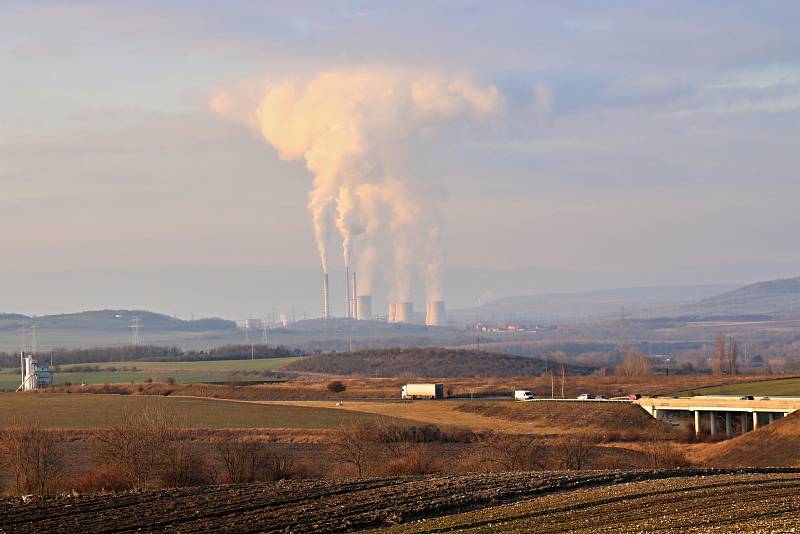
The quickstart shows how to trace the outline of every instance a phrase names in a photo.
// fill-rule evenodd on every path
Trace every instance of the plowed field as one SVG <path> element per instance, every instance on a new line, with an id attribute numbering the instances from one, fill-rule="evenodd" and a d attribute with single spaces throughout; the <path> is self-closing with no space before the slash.
<path id="1" fill-rule="evenodd" d="M 556 532 L 577 529 L 631 531 L 667 528 L 677 532 L 693 528 L 721 530 L 771 524 L 800 527 L 800 471 L 781 470 L 698 471 L 468 474 L 333 482 L 328 480 L 218 486 L 119 494 L 35 499 L 25 503 L 19 498 L 0 500 L 0 532 L 126 532 L 135 531 L 224 532 L 336 532 L 395 526 L 401 531 L 426 532 L 458 528 L 492 531 L 504 530 Z"/>

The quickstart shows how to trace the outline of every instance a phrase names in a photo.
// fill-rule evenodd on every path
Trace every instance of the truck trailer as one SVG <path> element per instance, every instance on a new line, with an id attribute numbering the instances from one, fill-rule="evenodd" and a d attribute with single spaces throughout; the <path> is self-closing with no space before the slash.
<path id="1" fill-rule="evenodd" d="M 401 391 L 401 399 L 429 399 L 444 398 L 444 384 L 407 384 L 402 386 Z"/>

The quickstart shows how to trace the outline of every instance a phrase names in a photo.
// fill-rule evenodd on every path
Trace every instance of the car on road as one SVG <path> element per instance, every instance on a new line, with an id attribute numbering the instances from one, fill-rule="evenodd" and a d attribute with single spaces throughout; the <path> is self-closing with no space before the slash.
<path id="1" fill-rule="evenodd" d="M 641 394 L 637 393 L 633 394 L 630 394 L 626 396 L 627 400 L 637 400 L 641 399 Z"/>
<path id="2" fill-rule="evenodd" d="M 754 400 L 754 396 L 750 395 L 748 395 L 740 397 L 740 400 Z"/>
<path id="3" fill-rule="evenodd" d="M 598 399 L 603 400 L 609 400 L 609 397 L 606 395 L 600 395 L 598 398 Z"/>
<path id="4" fill-rule="evenodd" d="M 576 398 L 579 400 L 590 400 L 595 398 L 595 396 L 593 394 L 589 393 L 583 393 Z"/>

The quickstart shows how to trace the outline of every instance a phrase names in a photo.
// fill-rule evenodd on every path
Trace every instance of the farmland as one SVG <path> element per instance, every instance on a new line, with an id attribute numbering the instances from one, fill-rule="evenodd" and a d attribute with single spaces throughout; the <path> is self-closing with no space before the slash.
<path id="1" fill-rule="evenodd" d="M 99 370 L 88 372 L 68 372 L 69 369 L 84 368 L 86 364 L 61 365 L 62 372 L 54 374 L 55 385 L 63 385 L 68 382 L 75 384 L 98 384 L 141 383 L 151 379 L 155 381 L 164 381 L 169 377 L 174 378 L 177 383 L 226 382 L 237 380 L 256 380 L 267 381 L 271 379 L 270 375 L 261 376 L 260 373 L 271 371 L 295 361 L 297 357 L 233 360 L 178 362 L 153 362 L 143 361 L 107 362 L 96 364 Z M 17 371 L 6 369 L 0 371 L 0 389 L 14 389 L 19 385 L 20 379 Z"/>
<path id="2" fill-rule="evenodd" d="M 94 395 L 61 394 L 0 393 L 0 427 L 7 426 L 16 414 L 24 413 L 47 428 L 86 429 L 106 427 L 126 410 L 139 410 L 146 406 L 165 406 L 172 410 L 176 417 L 193 427 L 202 428 L 297 428 L 316 429 L 335 428 L 341 424 L 371 417 L 357 412 L 340 411 L 329 408 L 269 405 L 241 402 L 205 399 L 146 396 Z"/>
<path id="3" fill-rule="evenodd" d="M 130 530 L 195 532 L 230 531 L 322 532 L 353 531 L 391 527 L 395 532 L 439 532 L 460 529 L 478 532 L 510 531 L 517 532 L 618 531 L 658 530 L 668 532 L 706 531 L 738 531 L 769 527 L 788 529 L 800 526 L 800 501 L 795 497 L 800 488 L 800 474 L 796 471 L 737 470 L 733 471 L 689 470 L 685 471 L 552 473 L 519 473 L 469 474 L 332 481 L 290 481 L 137 492 L 133 493 L 39 498 L 25 505 L 19 498 L 0 500 L 0 529 L 22 532 L 61 530 L 87 533 Z"/>

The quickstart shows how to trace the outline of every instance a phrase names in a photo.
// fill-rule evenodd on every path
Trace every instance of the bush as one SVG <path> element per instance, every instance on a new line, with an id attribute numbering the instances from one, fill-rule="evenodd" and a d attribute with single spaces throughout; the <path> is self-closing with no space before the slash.
<path id="1" fill-rule="evenodd" d="M 83 474 L 72 479 L 66 485 L 67 488 L 76 490 L 81 493 L 92 493 L 110 491 L 121 491 L 130 489 L 130 485 L 124 473 L 119 467 L 110 465 L 102 465 L 97 468 L 88 471 Z"/>
<path id="2" fill-rule="evenodd" d="M 176 383 L 176 379 L 173 377 L 169 377 L 166 379 L 166 383 L 169 385 L 175 385 Z"/>
<path id="3" fill-rule="evenodd" d="M 331 382 L 327 385 L 327 389 L 334 393 L 341 393 L 347 389 L 346 385 L 340 381 L 336 380 Z"/>
<path id="4" fill-rule="evenodd" d="M 40 495 L 47 495 L 56 491 L 61 483 L 64 465 L 63 461 L 64 455 L 61 443 L 57 442 L 52 432 L 48 432 L 35 422 L 19 420 L 12 422 L 11 426 L 4 430 L 0 436 L 0 465 L 6 464 L 10 469 L 14 493 L 21 495 L 29 494 Z"/>

